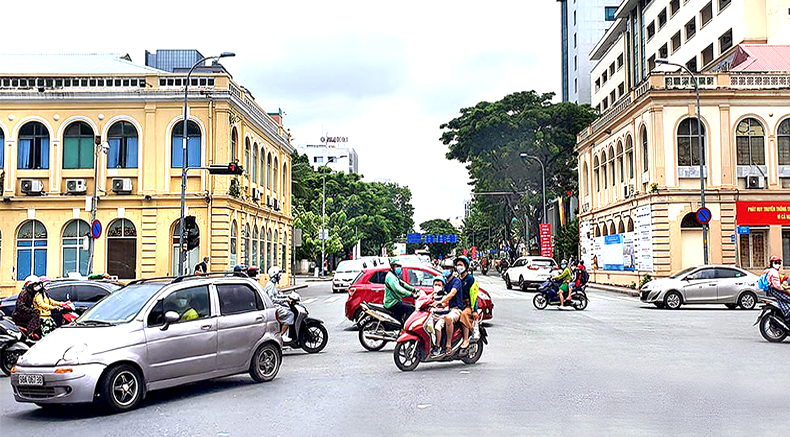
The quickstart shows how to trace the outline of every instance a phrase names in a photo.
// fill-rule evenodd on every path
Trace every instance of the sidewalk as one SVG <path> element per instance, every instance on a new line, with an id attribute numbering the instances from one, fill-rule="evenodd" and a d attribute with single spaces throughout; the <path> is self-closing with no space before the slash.
<path id="1" fill-rule="evenodd" d="M 322 276 L 316 277 L 312 275 L 294 275 L 297 281 L 310 282 L 324 282 L 331 281 L 333 278 L 330 276 Z"/>
<path id="2" fill-rule="evenodd" d="M 640 294 L 638 290 L 626 287 L 622 287 L 600 284 L 591 282 L 588 284 L 588 288 L 624 294 L 634 297 L 639 297 Z"/>

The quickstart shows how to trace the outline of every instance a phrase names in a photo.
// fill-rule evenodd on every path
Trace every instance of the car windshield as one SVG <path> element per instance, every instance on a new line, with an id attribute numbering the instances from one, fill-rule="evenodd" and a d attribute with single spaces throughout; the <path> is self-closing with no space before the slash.
<path id="1" fill-rule="evenodd" d="M 166 284 L 162 282 L 149 282 L 147 283 L 135 284 L 127 286 L 109 295 L 87 311 L 75 321 L 79 324 L 99 323 L 104 324 L 108 323 L 113 324 L 125 323 L 131 321 L 140 311 L 143 307 L 157 292 L 163 288 Z"/>
<path id="2" fill-rule="evenodd" d="M 674 274 L 669 277 L 671 279 L 676 279 L 696 269 L 696 267 L 690 267 Z"/>
<path id="3" fill-rule="evenodd" d="M 361 270 L 357 264 L 352 262 L 344 261 L 337 266 L 336 273 L 351 273 L 360 272 Z"/>
<path id="4" fill-rule="evenodd" d="M 530 263 L 533 267 L 548 268 L 550 268 L 554 266 L 554 264 L 553 260 L 545 259 L 533 259 Z"/>

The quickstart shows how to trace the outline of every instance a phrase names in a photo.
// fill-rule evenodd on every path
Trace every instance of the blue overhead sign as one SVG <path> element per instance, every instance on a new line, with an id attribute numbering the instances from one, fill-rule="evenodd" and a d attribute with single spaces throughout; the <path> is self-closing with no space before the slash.
<path id="1" fill-rule="evenodd" d="M 420 244 L 421 242 L 421 234 L 419 233 L 408 233 L 407 236 L 407 243 L 410 244 Z"/>
<path id="2" fill-rule="evenodd" d="M 748 226 L 737 226 L 736 231 L 737 229 L 737 234 L 742 235 L 749 235 L 750 233 L 750 227 Z"/>

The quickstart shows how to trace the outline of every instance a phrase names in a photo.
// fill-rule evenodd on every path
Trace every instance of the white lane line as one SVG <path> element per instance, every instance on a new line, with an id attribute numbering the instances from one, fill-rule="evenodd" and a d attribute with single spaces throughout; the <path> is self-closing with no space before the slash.
<path id="1" fill-rule="evenodd" d="M 310 304 L 318 300 L 315 298 L 309 298 L 302 302 L 305 304 Z"/>
<path id="2" fill-rule="evenodd" d="M 340 298 L 341 300 L 341 296 L 333 296 L 335 297 L 330 297 L 324 300 L 324 303 L 330 303 L 338 301 Z"/>

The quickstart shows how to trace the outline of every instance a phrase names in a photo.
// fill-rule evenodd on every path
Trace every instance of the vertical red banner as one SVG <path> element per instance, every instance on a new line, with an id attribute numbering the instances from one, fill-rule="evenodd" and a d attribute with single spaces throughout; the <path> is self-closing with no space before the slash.
<path id="1" fill-rule="evenodd" d="M 540 250 L 541 256 L 546 257 L 553 257 L 553 251 L 551 231 L 551 225 L 547 223 L 539 225 L 540 245 Z"/>
<path id="2" fill-rule="evenodd" d="M 477 250 L 476 246 L 472 246 L 471 249 L 471 257 L 472 259 L 476 259 L 477 257 Z"/>

